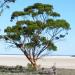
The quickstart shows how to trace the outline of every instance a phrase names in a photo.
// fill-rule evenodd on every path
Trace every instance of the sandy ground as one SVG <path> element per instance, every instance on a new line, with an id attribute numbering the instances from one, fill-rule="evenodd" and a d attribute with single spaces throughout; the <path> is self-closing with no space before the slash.
<path id="1" fill-rule="evenodd" d="M 47 56 L 49 57 L 45 57 L 38 60 L 37 63 L 38 64 L 42 67 L 48 68 L 49 66 L 49 68 L 54 65 L 58 68 L 62 68 L 71 69 L 75 69 L 75 57 L 65 56 Z M 14 66 L 19 65 L 26 66 L 29 61 L 24 57 L 26 56 L 7 56 L 3 55 L 5 56 L 0 56 L 0 65 L 9 66 Z"/>

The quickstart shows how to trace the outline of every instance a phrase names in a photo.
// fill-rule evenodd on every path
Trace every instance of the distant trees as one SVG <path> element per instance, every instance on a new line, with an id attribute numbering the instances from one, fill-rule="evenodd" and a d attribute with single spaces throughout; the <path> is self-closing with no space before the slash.
<path id="1" fill-rule="evenodd" d="M 51 50 L 55 51 L 57 50 L 57 46 L 55 45 L 54 41 L 57 40 L 64 38 L 67 34 L 67 32 L 70 28 L 70 27 L 69 23 L 65 20 L 63 19 L 59 19 L 60 16 L 61 15 L 53 10 L 53 6 L 49 4 L 35 3 L 34 5 L 26 7 L 23 11 L 16 11 L 12 13 L 11 20 L 12 22 L 15 19 L 17 19 L 17 21 L 15 25 L 11 27 L 9 25 L 4 31 L 5 33 L 4 38 L 6 41 L 10 43 L 15 45 L 18 49 L 20 49 L 31 63 L 34 69 L 35 67 L 36 69 L 36 64 L 37 66 L 36 62 L 41 56 L 45 55 L 45 51 L 47 50 L 51 51 Z"/>
<path id="2" fill-rule="evenodd" d="M 9 3 L 13 2 L 13 3 L 17 0 L 0 0 L 0 16 L 5 8 L 10 8 Z"/>

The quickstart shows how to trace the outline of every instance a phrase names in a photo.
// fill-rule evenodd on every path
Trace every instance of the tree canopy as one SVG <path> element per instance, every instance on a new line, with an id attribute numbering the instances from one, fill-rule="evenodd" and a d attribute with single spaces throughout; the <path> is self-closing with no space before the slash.
<path id="1" fill-rule="evenodd" d="M 51 51 L 51 50 L 55 51 L 57 50 L 57 46 L 55 45 L 54 41 L 57 40 L 64 38 L 68 33 L 66 32 L 70 29 L 70 25 L 66 20 L 58 18 L 60 17 L 60 14 L 54 11 L 54 9 L 52 5 L 48 4 L 38 3 L 36 3 L 31 6 L 29 6 L 23 9 L 25 10 L 21 11 L 16 11 L 12 13 L 11 17 L 11 21 L 12 21 L 16 19 L 17 20 L 16 24 L 11 27 L 9 26 L 3 31 L 7 34 L 5 35 L 4 36 L 4 37 L 6 41 L 11 43 L 13 44 L 23 52 L 24 54 L 34 67 L 35 67 L 37 59 L 39 59 L 43 54 L 44 56 L 44 51 L 48 50 Z"/>

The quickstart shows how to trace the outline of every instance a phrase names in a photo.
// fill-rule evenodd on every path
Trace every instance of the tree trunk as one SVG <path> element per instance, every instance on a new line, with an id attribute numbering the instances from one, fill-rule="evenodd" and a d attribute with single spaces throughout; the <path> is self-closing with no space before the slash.
<path id="1" fill-rule="evenodd" d="M 32 67 L 32 68 L 36 70 L 37 68 L 36 60 L 34 58 L 30 58 L 32 57 L 28 55 L 26 51 L 24 51 L 24 54 L 31 63 Z"/>
<path id="2" fill-rule="evenodd" d="M 34 60 L 32 59 L 28 59 L 31 63 L 33 69 L 36 70 L 37 70 L 37 66 L 35 58 Z"/>
<path id="3" fill-rule="evenodd" d="M 36 62 L 33 62 L 32 65 L 33 69 L 36 70 L 37 70 L 37 66 Z"/>
<path id="4" fill-rule="evenodd" d="M 34 60 L 28 57 L 27 58 L 31 63 L 33 69 L 36 70 L 37 70 L 37 66 L 35 58 Z"/>

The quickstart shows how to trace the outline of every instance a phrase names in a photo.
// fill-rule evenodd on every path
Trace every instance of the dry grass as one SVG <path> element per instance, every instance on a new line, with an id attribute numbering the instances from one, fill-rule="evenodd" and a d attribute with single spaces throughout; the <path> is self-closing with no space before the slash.
<path id="1" fill-rule="evenodd" d="M 56 69 L 56 75 L 75 75 L 75 69 L 63 69 L 63 68 L 62 69 Z M 26 70 L 25 72 L 20 72 L 18 73 L 18 72 L 15 73 L 14 72 L 10 72 L 8 71 L 8 72 L 0 72 L 0 75 L 47 75 L 47 74 L 36 74 L 31 72 L 27 72 Z M 50 75 L 48 74 L 48 75 Z"/>
<path id="2" fill-rule="evenodd" d="M 58 75 L 75 75 L 75 69 L 58 69 L 56 70 L 57 74 Z"/>

